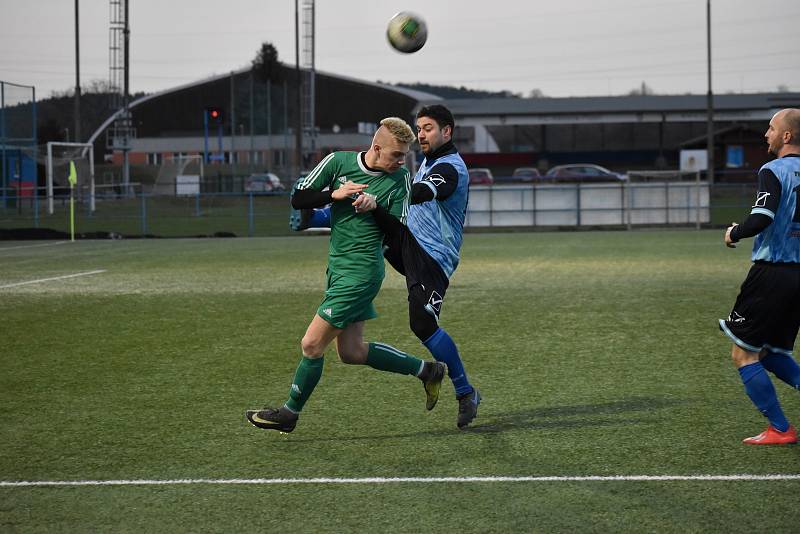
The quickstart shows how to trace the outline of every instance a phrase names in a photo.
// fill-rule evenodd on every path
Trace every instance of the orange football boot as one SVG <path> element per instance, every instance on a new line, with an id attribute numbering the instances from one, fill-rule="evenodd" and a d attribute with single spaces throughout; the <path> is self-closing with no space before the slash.
<path id="1" fill-rule="evenodd" d="M 743 444 L 756 445 L 769 445 L 792 444 L 796 444 L 798 440 L 796 428 L 790 425 L 786 432 L 781 432 L 771 426 L 770 426 L 763 432 L 757 436 L 749 437 L 743 440 Z"/>

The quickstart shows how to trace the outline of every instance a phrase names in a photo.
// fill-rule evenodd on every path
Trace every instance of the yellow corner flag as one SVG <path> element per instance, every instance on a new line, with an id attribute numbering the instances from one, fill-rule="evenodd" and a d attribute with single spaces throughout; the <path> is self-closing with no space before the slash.
<path id="1" fill-rule="evenodd" d="M 77 183 L 77 174 L 75 166 L 74 161 L 70 161 L 70 169 L 68 177 L 68 180 L 70 184 L 70 227 L 71 241 L 74 241 L 75 231 L 74 208 L 74 196 L 73 191 L 74 187 Z"/>
<path id="2" fill-rule="evenodd" d="M 77 183 L 77 175 L 76 168 L 74 162 L 75 161 L 70 161 L 70 169 L 68 177 L 68 181 L 69 181 L 71 187 L 75 186 Z"/>

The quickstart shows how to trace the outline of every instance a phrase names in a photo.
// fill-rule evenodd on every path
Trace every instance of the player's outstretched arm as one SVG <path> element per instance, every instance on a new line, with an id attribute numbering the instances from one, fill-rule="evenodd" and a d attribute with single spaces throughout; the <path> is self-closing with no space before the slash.
<path id="1" fill-rule="evenodd" d="M 348 198 L 352 198 L 354 199 L 368 187 L 366 184 L 360 184 L 348 181 L 341 185 L 331 193 L 331 198 L 334 200 L 342 200 Z"/>
<path id="2" fill-rule="evenodd" d="M 292 196 L 291 203 L 293 208 L 298 209 L 304 209 L 319 208 L 331 203 L 331 202 L 348 198 L 354 198 L 367 187 L 367 185 L 348 182 L 335 190 L 331 190 L 315 191 L 310 189 L 296 190 Z"/>

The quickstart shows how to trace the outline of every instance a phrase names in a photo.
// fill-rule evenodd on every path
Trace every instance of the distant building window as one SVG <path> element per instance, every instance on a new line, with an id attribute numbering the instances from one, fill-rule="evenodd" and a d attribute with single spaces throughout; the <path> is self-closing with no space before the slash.
<path id="1" fill-rule="evenodd" d="M 150 165 L 161 165 L 163 162 L 163 155 L 160 153 L 148 153 L 147 156 L 147 163 Z"/>
<path id="2" fill-rule="evenodd" d="M 273 166 L 280 167 L 284 166 L 285 158 L 285 150 L 281 149 L 272 151 L 273 159 L 272 157 L 273 162 Z"/>

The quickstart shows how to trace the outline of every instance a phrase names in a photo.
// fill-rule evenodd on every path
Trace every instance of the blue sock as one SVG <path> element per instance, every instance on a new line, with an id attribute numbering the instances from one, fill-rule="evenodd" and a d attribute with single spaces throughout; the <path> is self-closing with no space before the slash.
<path id="1" fill-rule="evenodd" d="M 330 208 L 317 209 L 313 209 L 313 214 L 309 221 L 309 228 L 323 228 L 330 227 Z"/>
<path id="2" fill-rule="evenodd" d="M 448 368 L 448 374 L 454 386 L 456 395 L 459 396 L 470 393 L 474 390 L 467 378 L 457 347 L 447 332 L 440 327 L 434 334 L 423 343 L 437 361 L 445 363 Z"/>
<path id="3" fill-rule="evenodd" d="M 738 369 L 747 394 L 753 403 L 762 414 L 767 417 L 771 425 L 778 430 L 782 432 L 788 431 L 789 423 L 780 407 L 774 387 L 760 361 L 743 366 Z"/>
<path id="4" fill-rule="evenodd" d="M 777 377 L 794 388 L 800 390 L 800 366 L 791 356 L 775 352 L 769 352 L 768 355 L 761 359 L 762 366 Z"/>

